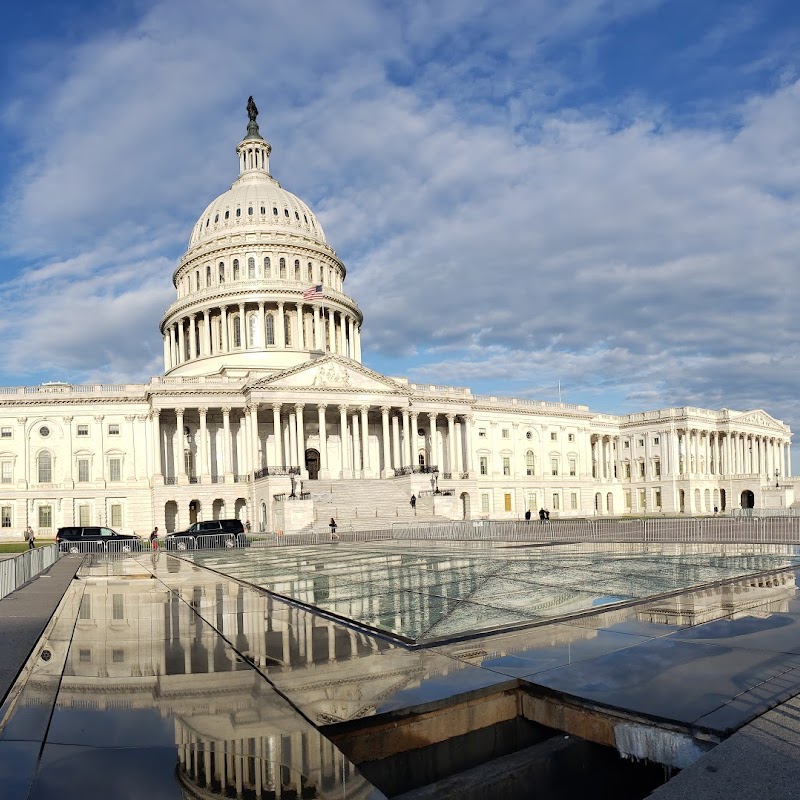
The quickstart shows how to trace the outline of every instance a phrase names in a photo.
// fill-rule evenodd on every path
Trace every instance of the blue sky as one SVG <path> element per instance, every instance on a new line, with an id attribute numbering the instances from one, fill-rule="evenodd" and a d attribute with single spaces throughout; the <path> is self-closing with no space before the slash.
<path id="1" fill-rule="evenodd" d="M 142 380 L 162 370 L 158 321 L 175 294 L 170 278 L 197 215 L 237 177 L 235 146 L 245 131 L 245 98 L 255 95 L 262 132 L 273 145 L 272 174 L 311 205 L 348 270 L 347 289 L 364 310 L 364 362 L 376 369 L 422 382 L 468 385 L 479 392 L 545 399 L 562 399 L 612 413 L 680 405 L 764 409 L 797 428 L 800 424 L 798 252 L 800 248 L 800 4 L 786 0 L 669 0 L 544 0 L 500 3 L 459 0 L 405 3 L 359 1 L 289 4 L 262 0 L 130 2 L 34 2 L 0 10 L 0 296 L 3 301 L 0 384 Z"/>

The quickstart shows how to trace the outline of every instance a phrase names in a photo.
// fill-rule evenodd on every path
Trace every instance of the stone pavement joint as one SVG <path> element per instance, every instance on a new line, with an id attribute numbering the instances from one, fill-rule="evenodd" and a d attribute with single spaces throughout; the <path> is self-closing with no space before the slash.
<path id="1" fill-rule="evenodd" d="M 0 601 L 0 638 L 3 648 L 3 656 L 0 662 L 0 703 L 4 702 L 17 677 L 27 661 L 83 561 L 83 556 L 61 556 L 51 567 Z"/>

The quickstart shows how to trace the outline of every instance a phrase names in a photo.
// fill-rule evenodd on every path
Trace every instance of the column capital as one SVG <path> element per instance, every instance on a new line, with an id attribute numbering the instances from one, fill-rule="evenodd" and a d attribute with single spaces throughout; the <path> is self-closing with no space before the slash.
<path id="1" fill-rule="evenodd" d="M 142 414 L 144 415 L 136 415 L 136 419 L 138 419 L 140 421 L 145 421 L 148 419 L 148 415 L 146 414 Z"/>
<path id="2" fill-rule="evenodd" d="M 17 423 L 21 425 L 25 425 L 27 421 L 27 417 L 18 417 L 17 419 Z"/>
<path id="3" fill-rule="evenodd" d="M 258 409 L 258 404 L 256 403 L 248 403 L 245 407 L 245 411 L 248 413 L 257 413 Z"/>
<path id="4" fill-rule="evenodd" d="M 102 423 L 104 416 L 102 415 L 97 415 L 93 417 L 94 421 L 98 423 Z"/>
<path id="5" fill-rule="evenodd" d="M 149 417 L 152 419 L 157 419 L 160 417 L 161 409 L 159 408 L 154 408 L 150 410 Z"/>
<path id="6" fill-rule="evenodd" d="M 380 407 L 383 416 L 388 416 L 389 412 L 392 410 L 392 406 L 385 406 L 385 405 Z"/>
<path id="7" fill-rule="evenodd" d="M 204 406 L 200 406 L 199 408 L 198 406 L 198 411 L 201 418 L 206 417 L 208 412 L 208 407 Z"/>
<path id="8" fill-rule="evenodd" d="M 325 403 L 319 403 L 317 407 L 318 409 L 318 413 L 323 413 L 325 412 L 327 408 L 327 404 Z"/>
<path id="9" fill-rule="evenodd" d="M 272 410 L 276 412 L 280 412 L 282 409 L 283 404 L 281 403 L 273 403 L 271 407 L 272 407 Z"/>
<path id="10" fill-rule="evenodd" d="M 228 416 L 232 410 L 230 406 L 225 406 L 221 409 L 222 411 L 224 416 Z"/>
<path id="11" fill-rule="evenodd" d="M 346 404 L 338 404 L 338 408 L 341 413 L 345 413 L 349 410 L 349 406 Z"/>
<path id="12" fill-rule="evenodd" d="M 174 409 L 176 414 L 179 416 L 183 416 L 185 412 L 185 408 L 181 407 L 178 407 Z"/>
<path id="13" fill-rule="evenodd" d="M 133 415 L 127 415 L 124 417 L 125 421 L 131 423 L 137 418 Z M 73 419 L 71 417 L 69 418 L 65 418 L 65 421 L 69 422 Z"/>
<path id="14" fill-rule="evenodd" d="M 305 407 L 305 404 L 301 403 L 296 403 L 298 404 L 294 404 L 294 409 L 296 413 L 302 413 Z"/>
<path id="15" fill-rule="evenodd" d="M 446 417 L 450 422 L 454 422 L 455 420 L 456 414 L 451 412 L 447 412 L 449 413 L 446 413 Z M 514 427 L 518 427 L 518 423 L 513 423 Z"/>
<path id="16" fill-rule="evenodd" d="M 263 310 L 263 309 L 265 306 L 265 301 L 261 300 L 262 301 L 258 301 L 257 305 L 259 309 L 259 310 Z"/>
<path id="17" fill-rule="evenodd" d="M 370 405 L 361 405 L 360 404 L 359 409 L 362 413 L 368 413 L 371 407 Z"/>

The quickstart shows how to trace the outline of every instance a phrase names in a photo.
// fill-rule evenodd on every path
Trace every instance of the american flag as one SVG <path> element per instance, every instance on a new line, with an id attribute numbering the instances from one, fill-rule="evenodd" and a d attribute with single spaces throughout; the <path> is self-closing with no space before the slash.
<path id="1" fill-rule="evenodd" d="M 310 300 L 321 299 L 323 296 L 323 287 L 321 284 L 319 285 L 312 286 L 304 291 L 303 296 L 303 300 Z"/>

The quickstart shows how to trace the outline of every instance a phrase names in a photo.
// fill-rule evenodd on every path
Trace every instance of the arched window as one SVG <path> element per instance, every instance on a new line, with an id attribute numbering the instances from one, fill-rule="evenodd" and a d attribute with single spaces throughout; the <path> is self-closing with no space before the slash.
<path id="1" fill-rule="evenodd" d="M 210 265 L 207 265 L 206 270 L 206 285 L 208 288 L 211 284 L 211 269 Z"/>
<path id="2" fill-rule="evenodd" d="M 253 280 L 256 276 L 255 260 L 253 257 L 248 257 L 248 278 Z"/>
<path id="3" fill-rule="evenodd" d="M 275 340 L 274 319 L 273 315 L 270 313 L 266 315 L 266 341 L 267 345 L 275 345 Z"/>
<path id="4" fill-rule="evenodd" d="M 233 337 L 234 341 L 233 343 L 235 347 L 241 347 L 241 321 L 239 315 L 236 315 L 233 319 Z"/>
<path id="5" fill-rule="evenodd" d="M 529 477 L 535 475 L 535 463 L 534 454 L 532 450 L 528 450 L 526 453 L 526 473 Z"/>
<path id="6" fill-rule="evenodd" d="M 225 282 L 225 267 L 224 262 L 219 262 L 219 283 L 221 284 Z"/>
<path id="7" fill-rule="evenodd" d="M 299 260 L 296 259 L 294 263 L 294 274 L 296 282 L 301 280 L 300 268 L 300 264 Z"/>
<path id="8" fill-rule="evenodd" d="M 201 287 L 200 282 L 200 272 L 198 269 L 196 272 L 196 291 L 199 291 Z"/>
<path id="9" fill-rule="evenodd" d="M 284 339 L 286 347 L 292 347 L 291 334 L 291 320 L 289 315 L 285 313 L 284 318 Z"/>
<path id="10" fill-rule="evenodd" d="M 44 451 L 38 455 L 38 483 L 52 483 L 52 457 L 49 451 Z"/>
<path id="11" fill-rule="evenodd" d="M 248 320 L 248 346 L 253 348 L 256 344 L 257 320 L 257 314 L 251 314 Z"/>
<path id="12" fill-rule="evenodd" d="M 233 259 L 233 280 L 235 281 L 239 280 L 240 276 L 240 267 L 238 259 Z"/>
<path id="13" fill-rule="evenodd" d="M 325 280 L 324 267 L 323 265 L 320 265 L 319 278 L 320 284 L 324 284 Z"/>
<path id="14" fill-rule="evenodd" d="M 264 278 L 271 278 L 271 262 L 269 257 L 264 257 Z"/>
<path id="15" fill-rule="evenodd" d="M 307 268 L 307 279 L 309 283 L 313 282 L 313 272 L 312 263 L 308 261 Z"/>
<path id="16" fill-rule="evenodd" d="M 281 257 L 279 263 L 279 277 L 285 280 L 286 276 L 286 262 L 285 258 Z"/>

